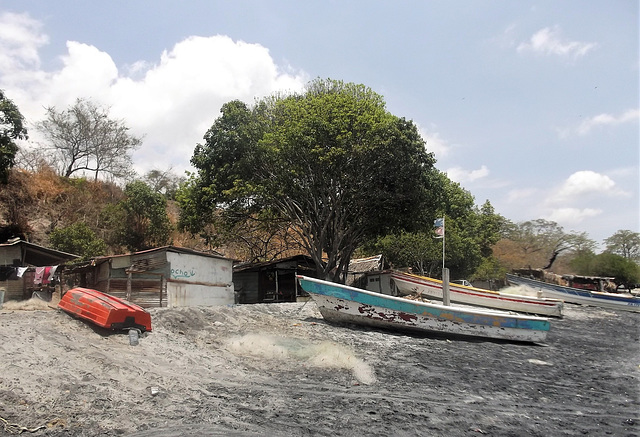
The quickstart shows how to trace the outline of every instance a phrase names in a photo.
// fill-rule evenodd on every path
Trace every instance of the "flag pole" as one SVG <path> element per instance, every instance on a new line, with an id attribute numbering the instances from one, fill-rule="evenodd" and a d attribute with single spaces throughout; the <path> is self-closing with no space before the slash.
<path id="1" fill-rule="evenodd" d="M 445 268 L 445 241 L 446 235 L 445 216 L 443 216 L 442 221 L 442 268 L 443 300 L 443 304 L 447 306 L 450 305 L 450 293 L 449 284 L 450 278 L 449 273 L 449 269 Z"/>
<path id="2" fill-rule="evenodd" d="M 446 231 L 445 222 L 445 218 L 443 215 L 442 222 L 443 227 L 442 242 L 442 264 L 443 272 L 444 274 L 445 264 L 445 239 Z"/>
<path id="3" fill-rule="evenodd" d="M 439 218 L 434 221 L 434 226 L 436 235 L 435 238 L 442 239 L 442 267 L 444 271 L 445 265 L 445 218 L 444 216 L 441 218 Z"/>

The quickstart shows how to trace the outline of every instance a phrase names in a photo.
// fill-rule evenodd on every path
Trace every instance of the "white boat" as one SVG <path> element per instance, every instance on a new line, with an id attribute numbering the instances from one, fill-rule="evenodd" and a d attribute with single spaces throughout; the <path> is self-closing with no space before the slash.
<path id="1" fill-rule="evenodd" d="M 470 305 L 549 316 L 562 317 L 562 311 L 564 303 L 562 300 L 502 293 L 453 283 L 449 283 L 450 301 Z M 391 277 L 400 295 L 407 295 L 415 293 L 422 296 L 443 300 L 443 282 L 437 279 L 401 272 L 391 272 Z"/>
<path id="2" fill-rule="evenodd" d="M 349 323 L 386 329 L 403 330 L 425 333 L 480 337 L 523 342 L 540 342 L 544 341 L 550 328 L 550 322 L 545 318 L 482 308 L 462 307 L 429 303 L 391 296 L 303 276 L 298 276 L 301 287 L 311 295 L 323 317 L 329 322 L 338 323 Z"/>
<path id="3" fill-rule="evenodd" d="M 515 285 L 519 285 L 531 288 L 537 293 L 545 297 L 562 299 L 567 302 L 578 304 L 594 306 L 611 309 L 616 309 L 635 312 L 640 312 L 640 296 L 622 293 L 614 293 L 582 289 L 550 283 L 519 275 L 507 274 L 506 276 L 509 283 Z"/>

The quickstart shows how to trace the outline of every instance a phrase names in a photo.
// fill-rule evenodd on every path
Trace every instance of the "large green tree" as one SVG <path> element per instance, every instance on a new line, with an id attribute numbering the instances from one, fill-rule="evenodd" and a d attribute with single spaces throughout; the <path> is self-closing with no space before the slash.
<path id="1" fill-rule="evenodd" d="M 410 268 L 414 273 L 427 276 L 434 277 L 437 273 L 441 271 L 442 261 L 442 241 L 434 239 L 434 233 L 430 230 L 426 231 L 410 232 L 404 232 L 388 234 L 379 238 L 373 243 L 369 242 L 362 247 L 363 255 L 382 254 L 387 262 L 394 268 Z"/>
<path id="2" fill-rule="evenodd" d="M 474 206 L 474 198 L 470 193 L 442 173 L 440 176 L 443 196 L 439 200 L 436 213 L 438 217 L 445 217 L 444 264 L 449 270 L 452 279 L 469 277 L 492 254 L 491 247 L 500 239 L 500 232 L 505 219 L 496 213 L 488 201 L 479 208 Z M 434 277 L 440 277 L 443 263 L 443 240 L 435 238 L 432 221 L 416 232 L 404 232 L 386 235 L 378 240 L 366 242 L 361 249 L 363 255 L 372 255 L 379 252 L 396 268 L 410 267 L 416 273 Z"/>
<path id="3" fill-rule="evenodd" d="M 440 187 L 433 155 L 426 151 L 424 142 L 413 123 L 388 113 L 382 97 L 363 85 L 318 79 L 309 83 L 303 92 L 284 96 L 272 96 L 249 108 L 239 102 L 231 102 L 223 107 L 221 116 L 205 136 L 206 144 L 197 146 L 191 161 L 198 172 L 180 198 L 185 212 L 182 223 L 193 232 L 204 226 L 197 218 L 210 217 L 217 208 L 239 214 L 267 209 L 289 223 L 299 242 L 317 264 L 319 277 L 344 281 L 349 261 L 355 249 L 365 239 L 402 229 L 410 229 L 426 219 L 425 211 L 432 210 Z"/>
<path id="4" fill-rule="evenodd" d="M 51 232 L 50 236 L 50 244 L 55 249 L 80 256 L 80 260 L 87 260 L 94 257 L 104 255 L 106 251 L 106 245 L 104 241 L 96 236 L 96 235 L 85 222 L 77 222 L 66 227 L 57 229 Z"/>
<path id="5" fill-rule="evenodd" d="M 18 152 L 18 147 L 14 140 L 23 139 L 27 139 L 27 130 L 24 124 L 24 118 L 17 107 L 14 102 L 6 97 L 4 91 L 0 89 L 0 183 L 6 184 L 9 169 L 14 166 L 16 153 Z"/>
<path id="6" fill-rule="evenodd" d="M 142 181 L 136 180 L 126 185 L 124 193 L 125 198 L 116 205 L 105 209 L 103 215 L 105 222 L 114 230 L 110 242 L 115 245 L 121 245 L 132 251 L 144 250 L 165 245 L 170 242 L 172 227 L 166 211 L 167 202 L 165 197 L 160 193 L 155 192 L 151 187 Z"/>
<path id="7" fill-rule="evenodd" d="M 592 253 L 584 253 L 571 260 L 571 265 L 575 270 L 577 274 L 591 276 L 614 277 L 616 284 L 624 286 L 630 289 L 634 288 L 640 281 L 640 266 L 631 260 L 622 256 L 608 252 L 605 252 L 597 255 Z"/>

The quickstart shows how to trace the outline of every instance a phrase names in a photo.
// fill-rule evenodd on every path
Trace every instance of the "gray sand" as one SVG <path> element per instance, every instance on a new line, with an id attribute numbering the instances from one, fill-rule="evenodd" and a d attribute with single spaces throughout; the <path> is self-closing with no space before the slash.
<path id="1" fill-rule="evenodd" d="M 190 435 L 233 436 L 271 435 L 364 436 L 477 436 L 640 435 L 640 314 L 566 304 L 566 317 L 554 320 L 545 345 L 409 335 L 326 324 L 312 303 L 297 303 L 151 310 L 154 331 L 140 338 L 139 346 L 130 346 L 127 333 L 109 334 L 55 309 L 26 310 L 7 307 L 0 311 L 0 419 L 0 436 L 24 429 L 42 428 L 29 435 L 66 436 L 177 436 Z"/>

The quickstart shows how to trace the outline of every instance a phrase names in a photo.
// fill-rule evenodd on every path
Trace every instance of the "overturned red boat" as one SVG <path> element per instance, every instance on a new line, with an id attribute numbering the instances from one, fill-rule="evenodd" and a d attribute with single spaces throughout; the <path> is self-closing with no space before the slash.
<path id="1" fill-rule="evenodd" d="M 135 328 L 143 332 L 147 331 L 151 331 L 151 317 L 149 313 L 141 307 L 123 300 L 96 290 L 84 288 L 73 288 L 65 293 L 58 304 L 59 308 L 72 315 L 86 320 L 104 328 L 118 330 Z"/>

